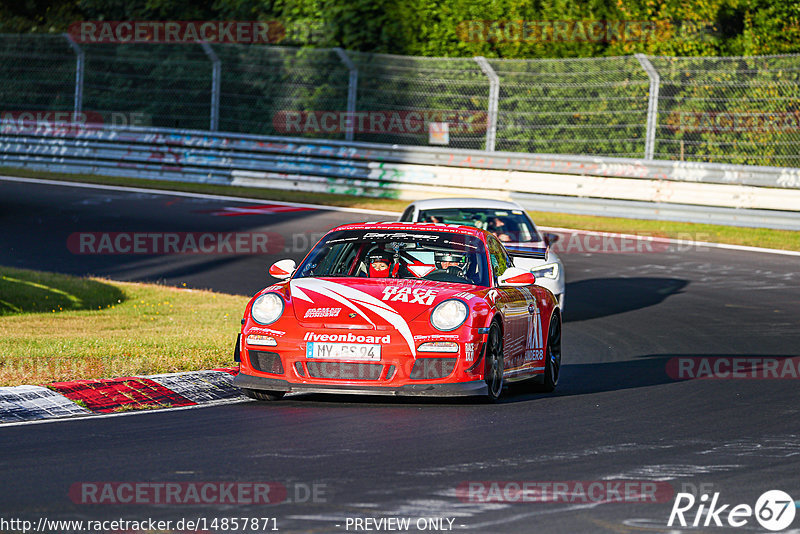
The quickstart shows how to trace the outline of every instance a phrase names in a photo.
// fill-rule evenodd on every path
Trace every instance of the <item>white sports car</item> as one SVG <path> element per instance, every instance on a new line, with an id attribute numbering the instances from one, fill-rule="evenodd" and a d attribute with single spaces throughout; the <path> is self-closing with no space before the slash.
<path id="1" fill-rule="evenodd" d="M 471 225 L 491 232 L 509 248 L 543 242 L 552 245 L 559 237 L 554 234 L 541 234 L 522 206 L 512 201 L 469 198 L 447 198 L 415 201 L 405 209 L 399 220 L 403 222 L 421 222 Z M 565 280 L 562 262 L 554 252 L 550 251 L 546 260 L 514 256 L 513 250 L 510 250 L 515 266 L 531 271 L 536 278 L 536 284 L 549 289 L 558 299 L 560 307 L 564 310 L 565 288 Z"/>

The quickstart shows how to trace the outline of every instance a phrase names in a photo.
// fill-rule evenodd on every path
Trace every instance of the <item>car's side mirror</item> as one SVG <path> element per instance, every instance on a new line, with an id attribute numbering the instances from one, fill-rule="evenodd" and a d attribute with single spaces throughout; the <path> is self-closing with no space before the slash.
<path id="1" fill-rule="evenodd" d="M 530 271 L 515 267 L 508 267 L 504 273 L 498 277 L 498 285 L 501 287 L 519 287 L 533 285 L 535 282 L 535 276 Z"/>
<path id="2" fill-rule="evenodd" d="M 545 243 L 549 246 L 551 246 L 557 242 L 560 238 L 561 237 L 557 234 L 553 233 L 546 233 L 543 235 Z"/>
<path id="3" fill-rule="evenodd" d="M 287 279 L 292 276 L 296 268 L 296 264 L 294 260 L 290 259 L 284 259 L 276 262 L 269 268 L 269 274 L 274 277 L 280 279 Z"/>

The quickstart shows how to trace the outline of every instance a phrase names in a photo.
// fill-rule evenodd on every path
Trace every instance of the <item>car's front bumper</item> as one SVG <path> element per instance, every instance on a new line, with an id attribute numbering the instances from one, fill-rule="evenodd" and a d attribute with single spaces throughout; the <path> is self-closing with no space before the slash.
<path id="1" fill-rule="evenodd" d="M 487 395 L 487 386 L 483 380 L 449 383 L 430 383 L 408 384 L 396 386 L 353 385 L 311 384 L 293 383 L 286 380 L 259 376 L 248 375 L 240 372 L 234 379 L 233 384 L 241 388 L 271 391 L 288 392 L 333 393 L 402 396 L 422 396 L 443 397 Z"/>

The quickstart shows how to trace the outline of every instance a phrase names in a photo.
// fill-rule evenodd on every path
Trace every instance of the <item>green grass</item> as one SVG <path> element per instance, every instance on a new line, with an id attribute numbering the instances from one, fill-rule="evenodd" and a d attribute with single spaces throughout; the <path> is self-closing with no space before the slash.
<path id="1" fill-rule="evenodd" d="M 0 267 L 0 317 L 25 313 L 58 312 L 66 310 L 76 310 L 99 309 L 121 303 L 126 296 L 119 288 L 101 281 L 83 278 L 77 278 L 59 274 Z"/>
<path id="2" fill-rule="evenodd" d="M 759 247 L 800 251 L 800 232 L 757 228 L 747 228 L 718 225 L 632 219 L 567 214 L 554 212 L 530 212 L 537 225 L 634 234 L 642 234 Z M 290 202 L 299 202 L 344 207 L 401 212 L 408 203 L 407 201 L 328 194 L 229 186 L 88 175 L 69 175 L 20 169 L 0 168 L 0 174 L 4 173 L 18 176 L 148 188 L 153 189 L 172 190 Z"/>
<path id="3" fill-rule="evenodd" d="M 0 289 L 3 300 L 8 300 L 5 284 L 10 284 L 17 291 L 14 303 L 21 310 L 8 312 L 0 316 L 0 386 L 36 384 L 75 379 L 104 378 L 196 370 L 231 366 L 235 340 L 247 297 L 156 285 L 81 278 L 0 267 L 3 284 Z M 45 303 L 58 296 L 62 302 L 61 309 L 27 303 L 32 296 L 46 296 Z M 29 281 L 47 287 L 47 292 L 37 286 L 8 282 L 7 278 Z M 64 294 L 83 302 L 80 306 Z"/>

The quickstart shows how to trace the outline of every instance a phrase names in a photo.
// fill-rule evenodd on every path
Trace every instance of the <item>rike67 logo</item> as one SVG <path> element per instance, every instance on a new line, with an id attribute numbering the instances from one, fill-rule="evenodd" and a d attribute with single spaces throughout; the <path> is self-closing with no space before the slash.
<path id="1" fill-rule="evenodd" d="M 747 504 L 730 505 L 720 503 L 720 493 L 715 493 L 710 498 L 708 494 L 703 494 L 698 500 L 691 493 L 678 493 L 669 518 L 668 526 L 678 525 L 684 527 L 690 526 L 695 527 L 743 527 L 749 524 L 754 517 L 761 527 L 767 530 L 775 532 L 787 529 L 795 519 L 796 511 L 796 505 L 791 496 L 781 490 L 770 490 L 760 496 L 753 507 Z"/>

